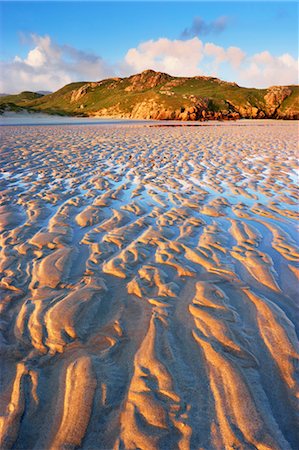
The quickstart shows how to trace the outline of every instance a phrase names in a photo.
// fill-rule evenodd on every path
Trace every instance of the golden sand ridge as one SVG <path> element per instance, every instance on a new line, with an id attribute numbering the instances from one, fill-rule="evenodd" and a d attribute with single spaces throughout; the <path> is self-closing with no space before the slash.
<path id="1" fill-rule="evenodd" d="M 152 127 L 145 123 L 135 124 L 20 126 L 3 126 L 0 171 L 0 349 L 1 353 L 0 420 L 0 449 L 33 449 L 174 450 L 204 449 L 285 450 L 296 449 L 298 444 L 298 337 L 298 267 L 299 253 L 297 229 L 297 122 L 242 122 L 186 127 Z"/>

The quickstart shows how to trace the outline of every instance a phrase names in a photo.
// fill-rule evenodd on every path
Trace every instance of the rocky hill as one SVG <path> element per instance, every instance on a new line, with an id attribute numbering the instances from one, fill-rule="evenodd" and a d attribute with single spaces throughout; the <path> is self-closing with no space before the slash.
<path id="1" fill-rule="evenodd" d="M 286 86 L 274 86 L 267 89 L 243 88 L 234 83 L 226 82 L 214 77 L 173 77 L 165 73 L 156 72 L 152 70 L 147 70 L 141 73 L 125 78 L 112 78 L 95 82 L 80 82 L 68 84 L 58 91 L 47 95 L 25 92 L 18 95 L 4 96 L 0 98 L 0 111 L 25 109 L 31 111 L 37 111 L 52 114 L 118 118 L 173 120 L 180 120 L 189 121 L 215 119 L 219 120 L 245 118 L 260 118 L 299 119 L 299 89 L 298 85 Z"/>

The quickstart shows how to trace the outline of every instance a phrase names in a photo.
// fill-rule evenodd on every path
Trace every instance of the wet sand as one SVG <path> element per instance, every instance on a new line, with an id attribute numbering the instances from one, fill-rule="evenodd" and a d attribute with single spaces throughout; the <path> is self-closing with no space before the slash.
<path id="1" fill-rule="evenodd" d="M 296 449 L 298 444 L 298 338 L 298 247 L 297 122 L 252 122 L 190 127 L 152 127 L 147 124 L 19 126 L 3 126 L 0 171 L 0 346 L 1 356 L 0 429 L 1 449 L 168 449 L 238 449 L 281 450 Z"/>

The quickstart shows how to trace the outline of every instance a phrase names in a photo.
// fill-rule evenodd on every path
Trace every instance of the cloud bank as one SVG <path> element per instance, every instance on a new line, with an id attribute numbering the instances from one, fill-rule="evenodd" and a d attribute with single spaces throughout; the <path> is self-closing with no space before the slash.
<path id="1" fill-rule="evenodd" d="M 266 50 L 252 55 L 247 54 L 238 46 L 223 47 L 211 42 L 204 42 L 196 36 L 189 39 L 178 39 L 172 40 L 165 38 L 143 42 L 127 51 L 122 60 L 117 62 L 113 65 L 109 64 L 99 56 L 75 48 L 70 46 L 57 44 L 48 36 L 31 35 L 32 48 L 25 57 L 15 56 L 13 60 L 0 62 L 1 75 L 0 92 L 16 93 L 26 90 L 56 90 L 71 82 L 97 80 L 117 75 L 122 76 L 130 75 L 148 69 L 165 72 L 175 76 L 193 76 L 200 75 L 215 76 L 228 81 L 236 81 L 240 86 L 255 87 L 268 87 L 272 85 L 298 84 L 298 62 L 289 52 L 276 56 Z"/>
<path id="2" fill-rule="evenodd" d="M 238 47 L 233 46 L 225 48 L 210 42 L 205 43 L 197 37 L 187 40 L 170 40 L 166 38 L 148 41 L 140 44 L 135 48 L 130 49 L 124 57 L 128 72 L 133 73 L 150 68 L 177 76 L 209 75 L 236 82 L 240 85 L 251 87 L 268 87 L 272 85 L 298 84 L 298 61 L 294 57 L 287 53 L 275 56 L 265 51 L 248 56 L 243 50 Z"/>
<path id="3" fill-rule="evenodd" d="M 188 76 L 201 75 L 200 63 L 203 56 L 203 43 L 198 38 L 194 38 L 187 41 L 179 40 L 170 40 L 165 38 L 161 38 L 155 41 L 151 40 L 140 44 L 138 47 L 129 49 L 124 59 L 126 66 L 127 73 L 139 72 L 149 68 L 158 71 L 166 72 L 172 75 L 179 76 Z"/>
<path id="4" fill-rule="evenodd" d="M 25 58 L 17 56 L 11 61 L 5 61 L 0 63 L 1 77 L 0 92 L 20 92 L 24 90 L 48 90 L 53 91 L 58 89 L 68 83 L 76 81 L 89 80 L 97 80 L 113 74 L 113 69 L 99 56 L 79 50 L 73 47 L 66 45 L 59 45 L 53 42 L 50 36 L 41 36 L 33 34 L 30 37 L 33 48 L 30 50 Z"/>

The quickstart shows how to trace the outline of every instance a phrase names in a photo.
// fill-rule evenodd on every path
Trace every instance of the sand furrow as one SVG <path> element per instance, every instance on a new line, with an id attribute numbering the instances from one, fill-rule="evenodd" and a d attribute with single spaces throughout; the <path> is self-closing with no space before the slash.
<path id="1" fill-rule="evenodd" d="M 226 449 L 295 450 L 299 439 L 296 427 L 298 392 L 298 309 L 297 305 L 299 248 L 296 224 L 299 193 L 296 181 L 297 158 L 296 153 L 297 131 L 295 122 L 242 122 L 184 127 L 157 127 L 150 123 L 63 125 L 2 127 L 0 174 L 0 353 L 1 357 L 0 412 L 1 448 L 21 450 L 71 449 L 102 450 Z"/>

